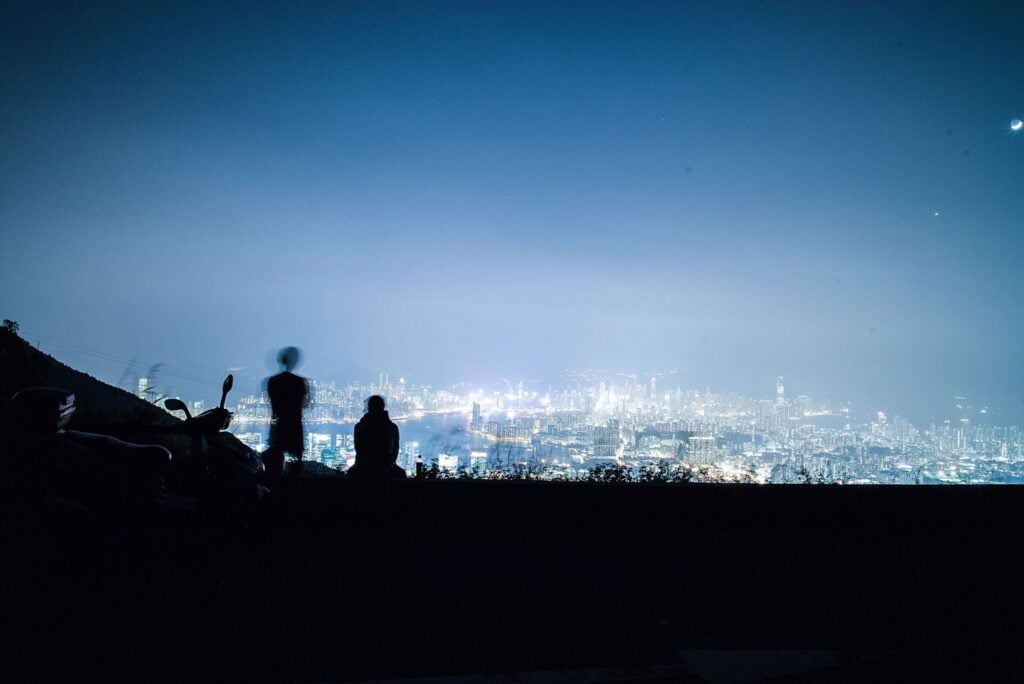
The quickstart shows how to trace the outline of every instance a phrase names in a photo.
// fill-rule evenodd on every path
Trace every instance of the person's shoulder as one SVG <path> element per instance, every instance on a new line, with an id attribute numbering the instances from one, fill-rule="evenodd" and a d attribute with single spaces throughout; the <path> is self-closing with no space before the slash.
<path id="1" fill-rule="evenodd" d="M 304 377 L 285 371 L 267 379 L 266 384 L 268 391 L 275 389 L 288 392 L 293 391 L 304 391 L 308 390 L 308 383 Z"/>
<path id="2" fill-rule="evenodd" d="M 274 377 L 281 378 L 281 382 L 285 382 L 291 385 L 296 386 L 300 385 L 304 386 L 308 385 L 307 379 L 290 371 L 286 371 Z"/>

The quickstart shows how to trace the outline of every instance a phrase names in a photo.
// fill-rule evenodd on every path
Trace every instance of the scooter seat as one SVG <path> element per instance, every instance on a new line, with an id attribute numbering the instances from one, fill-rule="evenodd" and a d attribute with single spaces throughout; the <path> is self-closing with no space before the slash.
<path id="1" fill-rule="evenodd" d="M 113 466 L 128 472 L 145 473 L 160 473 L 172 459 L 168 449 L 158 445 L 143 445 L 133 444 L 110 436 L 71 430 L 65 430 L 62 434 L 71 441 L 86 449 L 100 459 Z"/>

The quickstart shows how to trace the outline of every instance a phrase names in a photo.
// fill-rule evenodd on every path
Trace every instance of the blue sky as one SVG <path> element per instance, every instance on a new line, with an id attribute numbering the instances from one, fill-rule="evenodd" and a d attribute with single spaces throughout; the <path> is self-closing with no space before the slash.
<path id="1" fill-rule="evenodd" d="M 686 383 L 769 397 L 780 373 L 790 389 L 923 419 L 952 409 L 952 395 L 965 395 L 1018 422 L 1024 413 L 1020 260 L 1024 250 L 1024 135 L 1010 133 L 1009 120 L 1024 115 L 1024 10 L 1009 4 L 765 2 L 729 3 L 303 3 L 5 3 L 0 12 L 0 232 L 0 315 L 18 320 L 25 331 L 125 359 L 161 361 L 182 374 L 215 379 L 231 366 L 262 377 L 269 350 L 292 343 L 306 350 L 305 372 L 321 377 L 388 372 L 429 383 L 555 377 L 563 368 L 594 367 L 640 371 L 679 368 Z M 125 363 L 52 348 L 57 355 L 101 377 L 119 377 Z M 175 390 L 214 395 L 216 390 L 179 381 Z"/>

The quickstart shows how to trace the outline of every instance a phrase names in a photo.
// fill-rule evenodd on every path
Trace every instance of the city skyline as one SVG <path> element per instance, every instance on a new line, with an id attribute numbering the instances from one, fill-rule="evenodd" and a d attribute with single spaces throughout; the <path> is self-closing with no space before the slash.
<path id="1" fill-rule="evenodd" d="M 223 375 L 203 378 L 184 373 L 161 362 L 116 357 L 104 352 L 49 338 L 38 339 L 23 331 L 23 336 L 42 350 L 106 383 L 136 394 L 141 390 L 140 379 L 146 381 L 146 398 L 151 401 L 157 397 L 170 396 L 208 404 L 219 396 Z M 445 390 L 486 387 L 488 391 L 525 383 L 532 388 L 563 388 L 579 382 L 580 378 L 602 377 L 611 382 L 642 378 L 661 378 L 673 389 L 722 393 L 738 393 L 761 399 L 777 398 L 786 391 L 779 384 L 785 376 L 760 377 L 761 392 L 714 383 L 692 384 L 692 375 L 679 368 L 637 370 L 578 368 L 561 370 L 552 377 L 542 378 L 525 376 L 478 381 L 465 378 L 437 378 L 427 382 L 416 375 L 383 372 L 367 373 L 360 377 L 344 376 L 340 373 L 309 377 L 312 381 L 347 386 L 359 385 L 373 387 L 374 381 L 389 378 L 414 381 L 418 385 Z M 802 377 L 790 381 L 791 396 L 814 396 L 852 408 L 851 413 L 859 419 L 868 418 L 879 411 L 901 414 L 921 423 L 954 417 L 958 419 L 969 412 L 973 418 L 994 424 L 1019 424 L 1008 411 L 982 397 L 952 395 L 934 403 L 938 411 L 923 412 L 894 401 L 860 402 L 832 391 L 822 391 Z M 222 372 L 234 374 L 236 391 L 259 393 L 267 377 L 277 371 L 276 350 L 268 350 L 265 356 L 265 374 L 252 374 L 252 367 L 228 367 Z M 299 373 L 308 374 L 301 366 L 301 351 Z"/>
<path id="2" fill-rule="evenodd" d="M 634 382 L 641 378 L 661 378 L 673 390 L 747 395 L 760 400 L 779 399 L 786 391 L 779 386 L 785 376 L 762 378 L 762 394 L 710 383 L 697 386 L 686 384 L 687 374 L 679 369 L 638 371 L 576 368 L 561 370 L 556 376 L 549 378 L 514 377 L 478 382 L 466 378 L 424 382 L 413 374 L 371 373 L 359 378 L 343 377 L 339 374 L 309 378 L 325 385 L 376 387 L 374 380 L 394 379 L 395 384 L 409 376 L 410 384 L 446 391 L 476 388 L 497 394 L 497 387 L 509 388 L 526 383 L 531 389 L 556 388 L 562 389 L 579 383 L 581 378 L 603 377 L 610 382 L 623 381 Z M 104 382 L 135 394 L 150 401 L 166 396 L 210 405 L 219 395 L 223 377 L 197 378 L 158 362 L 122 359 L 76 345 L 50 340 L 48 344 L 36 345 L 63 361 L 76 360 L 81 364 L 71 363 L 76 369 L 88 372 Z M 942 398 L 940 410 L 927 415 L 891 401 L 859 403 L 833 392 L 820 391 L 798 378 L 798 391 L 790 396 L 814 396 L 847 408 L 856 419 L 868 419 L 879 411 L 910 416 L 916 423 L 962 417 L 968 413 L 976 420 L 1001 425 L 1016 424 L 1010 413 L 1001 411 L 998 405 L 988 403 L 983 397 L 975 398 L 958 395 Z M 247 367 L 230 367 L 224 370 L 235 376 L 235 391 L 259 394 L 267 377 L 277 370 L 274 349 L 266 353 L 266 375 L 247 374 Z"/>
<path id="3" fill-rule="evenodd" d="M 967 397 L 954 397 L 956 411 L 921 423 L 895 412 L 877 410 L 867 417 L 848 402 L 810 395 L 780 375 L 758 396 L 711 388 L 684 388 L 678 371 L 642 374 L 590 369 L 565 373 L 562 382 L 504 381 L 500 387 L 466 383 L 437 387 L 382 372 L 373 380 L 342 383 L 308 378 L 309 398 L 303 410 L 305 459 L 341 471 L 355 463 L 354 430 L 366 412 L 371 394 L 384 396 L 392 418 L 401 426 L 399 464 L 408 474 L 460 478 L 779 484 L 1024 484 L 1024 434 L 1016 424 L 1001 423 L 987 406 L 972 404 Z M 234 391 L 218 400 L 234 414 L 230 427 L 240 441 L 260 453 L 266 447 L 273 416 L 268 390 L 225 381 Z M 156 365 L 145 371 L 153 376 L 123 375 L 118 385 L 140 399 L 170 411 L 197 414 L 207 409 L 206 400 L 176 395 L 156 375 L 164 370 Z M 18 333 L 18 326 L 5 319 L 7 334 Z M 97 396 L 115 397 L 103 389 Z"/>
<path id="4" fill-rule="evenodd" d="M 439 476 L 500 479 L 524 477 L 546 480 L 617 478 L 698 482 L 886 484 L 1024 483 L 1024 437 L 1018 427 L 985 424 L 986 409 L 961 404 L 958 416 L 918 426 L 903 416 L 879 411 L 868 417 L 857 416 L 848 405 L 805 395 L 787 396 L 783 376 L 775 379 L 775 397 L 756 399 L 729 392 L 675 388 L 658 383 L 659 376 L 581 372 L 569 386 L 536 390 L 521 382 L 507 385 L 505 391 L 465 388 L 432 389 L 381 374 L 374 384 L 351 382 L 344 386 L 311 381 L 311 401 L 304 414 L 306 459 L 343 470 L 355 461 L 353 427 L 363 413 L 368 393 L 386 396 L 392 419 L 401 426 L 402 440 L 398 463 L 412 476 L 422 467 L 436 467 Z M 272 415 L 266 392 L 237 398 L 234 425 L 240 439 L 258 451 L 263 449 Z"/>

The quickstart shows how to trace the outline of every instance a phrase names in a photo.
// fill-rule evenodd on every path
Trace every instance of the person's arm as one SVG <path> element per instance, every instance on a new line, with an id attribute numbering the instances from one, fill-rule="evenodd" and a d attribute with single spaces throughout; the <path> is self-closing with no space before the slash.
<path id="1" fill-rule="evenodd" d="M 400 434 L 397 425 L 392 424 L 393 430 L 393 443 L 391 449 L 390 459 L 392 464 L 396 463 L 399 452 L 400 444 Z"/>
<path id="2" fill-rule="evenodd" d="M 304 390 L 303 401 L 303 408 L 309 408 L 311 403 L 310 397 L 309 384 L 307 380 L 303 379 L 303 386 Z"/>

